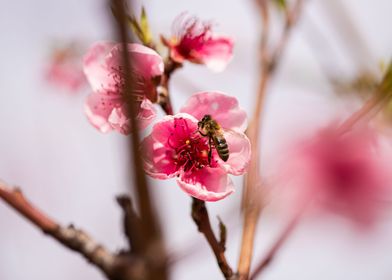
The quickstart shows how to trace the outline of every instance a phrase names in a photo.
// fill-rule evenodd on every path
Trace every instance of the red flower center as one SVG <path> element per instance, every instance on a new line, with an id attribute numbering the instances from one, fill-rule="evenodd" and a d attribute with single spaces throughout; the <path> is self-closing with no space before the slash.
<path id="1" fill-rule="evenodd" d="M 208 142 L 208 137 L 201 136 L 197 129 L 197 125 L 195 124 L 190 125 L 186 119 L 182 118 L 176 118 L 174 121 L 174 129 L 171 133 L 167 143 L 172 150 L 168 150 L 167 152 L 177 166 L 185 171 L 191 171 L 194 169 L 201 169 L 207 166 L 215 167 L 216 163 L 212 156 L 211 164 L 209 164 L 208 154 L 210 148 Z"/>

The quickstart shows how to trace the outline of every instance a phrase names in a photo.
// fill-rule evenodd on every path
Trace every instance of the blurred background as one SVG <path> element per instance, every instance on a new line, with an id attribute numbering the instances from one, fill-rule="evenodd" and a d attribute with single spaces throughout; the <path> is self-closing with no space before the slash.
<path id="1" fill-rule="evenodd" d="M 62 224 L 72 223 L 83 228 L 111 250 L 117 250 L 126 245 L 121 228 L 121 212 L 114 197 L 127 191 L 129 166 L 127 154 L 127 138 L 117 133 L 101 134 L 88 123 L 83 111 L 84 101 L 90 90 L 87 84 L 72 90 L 47 82 L 47 73 L 53 59 L 51 55 L 56 46 L 64 46 L 75 40 L 81 55 L 95 41 L 113 39 L 112 20 L 105 1 L 87 0 L 52 1 L 48 0 L 24 1 L 3 1 L 0 11 L 0 31 L 2 35 L 0 77 L 0 135 L 0 179 L 21 187 L 29 199 Z M 392 4 L 389 0 L 370 1 L 362 0 L 309 0 L 291 38 L 280 68 L 268 91 L 262 139 L 262 159 L 265 178 L 274 178 L 278 172 L 281 155 L 292 141 L 354 111 L 362 102 L 363 96 L 350 94 L 336 95 L 338 86 L 330 84 L 332 80 L 344 83 L 355 79 L 359 74 L 370 71 L 377 77 L 383 64 L 391 58 L 392 35 L 389 27 Z M 331 216 L 323 219 L 305 218 L 263 275 L 263 279 L 270 280 L 302 279 L 307 280 L 350 280 L 391 279 L 392 275 L 392 209 L 371 232 L 361 233 L 341 219 Z M 250 0 L 151 1 L 145 0 L 144 4 L 154 33 L 170 35 L 172 21 L 180 12 L 187 11 L 202 18 L 216 20 L 219 32 L 234 36 L 236 42 L 234 58 L 226 71 L 215 75 L 203 67 L 188 64 L 174 75 L 172 81 L 172 97 L 176 111 L 193 92 L 200 90 L 221 90 L 239 98 L 241 106 L 251 113 L 258 80 L 257 53 L 260 24 L 254 3 Z M 0 279 L 8 280 L 77 279 L 104 279 L 100 272 L 79 256 L 46 237 L 33 226 L 0 201 Z M 172 279 L 222 279 L 212 252 L 190 217 L 190 198 L 179 189 L 174 181 L 151 181 L 154 186 L 156 206 L 162 220 L 169 251 L 182 254 L 172 271 Z M 228 230 L 227 256 L 231 265 L 237 266 L 241 229 L 240 210 L 242 178 L 234 178 L 237 192 L 222 201 L 208 204 L 213 224 L 217 226 L 217 214 L 226 222 Z M 271 203 L 262 214 L 257 235 L 254 262 L 261 258 L 287 220 L 285 213 Z M 273 25 L 278 38 L 282 16 L 275 10 Z"/>

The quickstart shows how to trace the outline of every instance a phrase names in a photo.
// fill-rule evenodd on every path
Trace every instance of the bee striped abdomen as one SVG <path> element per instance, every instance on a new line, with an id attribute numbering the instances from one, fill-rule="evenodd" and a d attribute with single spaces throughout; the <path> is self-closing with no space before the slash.
<path id="1" fill-rule="evenodd" d="M 228 146 L 226 140 L 223 136 L 216 136 L 213 138 L 214 144 L 219 156 L 223 161 L 227 161 L 229 157 L 229 151 Z"/>
<path id="2" fill-rule="evenodd" d="M 198 130 L 201 135 L 208 137 L 209 148 L 208 155 L 208 159 L 209 165 L 211 164 L 212 154 L 212 148 L 215 148 L 219 156 L 222 160 L 226 162 L 229 158 L 229 150 L 228 145 L 224 136 L 223 131 L 218 123 L 213 119 L 212 119 L 210 115 L 205 115 L 198 123 Z"/>

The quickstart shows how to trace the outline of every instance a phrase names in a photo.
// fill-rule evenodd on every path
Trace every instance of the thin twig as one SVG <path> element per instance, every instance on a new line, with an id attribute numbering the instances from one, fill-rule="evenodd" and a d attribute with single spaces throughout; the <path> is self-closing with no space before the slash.
<path id="1" fill-rule="evenodd" d="M 343 122 L 339 128 L 341 133 L 343 134 L 349 131 L 357 124 L 361 121 L 364 121 L 373 117 L 381 110 L 384 108 L 387 103 L 391 100 L 392 96 L 392 61 L 391 61 L 380 83 L 372 96 L 359 110 L 355 112 L 344 122 Z"/>
<path id="2" fill-rule="evenodd" d="M 292 31 L 298 20 L 299 15 L 300 16 L 303 5 L 304 0 L 297 0 L 294 4 L 291 10 L 287 9 L 285 27 L 284 26 L 282 37 L 281 35 L 280 40 L 277 44 L 275 48 L 275 51 L 271 60 L 270 65 L 271 68 L 275 68 L 276 64 L 279 62 L 286 47 Z"/>
<path id="3" fill-rule="evenodd" d="M 66 247 L 80 254 L 89 262 L 101 270 L 109 279 L 118 280 L 140 279 L 143 272 L 143 265 L 129 256 L 113 254 L 100 244 L 95 241 L 86 232 L 71 225 L 67 227 L 62 226 L 27 200 L 19 188 L 13 188 L 0 181 L 0 198 L 46 234 L 59 242 Z"/>
<path id="4" fill-rule="evenodd" d="M 169 260 L 170 264 L 177 264 L 197 255 L 201 253 L 201 251 L 197 250 L 200 246 L 204 240 L 195 239 L 195 236 L 189 236 L 188 240 L 184 242 L 183 246 L 177 246 L 173 248 L 169 254 Z M 238 222 L 233 222 L 235 221 L 231 218 L 236 215 L 238 210 L 238 205 L 233 204 L 226 212 L 222 214 L 223 217 L 218 216 L 218 220 L 221 220 L 223 226 L 223 220 L 228 220 L 224 227 L 230 225 L 231 229 L 230 233 L 233 234 L 239 229 Z M 226 245 L 224 241 L 225 237 L 224 236 L 224 231 L 219 222 L 220 234 L 220 242 L 222 246 Z"/>
<path id="5" fill-rule="evenodd" d="M 206 206 L 204 201 L 199 200 L 193 197 L 192 204 L 192 210 L 191 214 L 193 219 L 198 227 L 199 232 L 200 232 L 204 235 L 208 242 L 215 255 L 219 267 L 226 279 L 231 279 L 233 276 L 233 272 L 225 256 L 225 246 L 221 244 L 215 235 L 212 229 L 209 217 Z"/>
<path id="6" fill-rule="evenodd" d="M 268 4 L 267 0 L 256 0 L 256 4 L 258 5 L 263 26 L 260 45 L 260 69 L 261 73 L 254 114 L 249 126 L 247 133 L 252 145 L 252 153 L 251 162 L 245 180 L 243 199 L 244 221 L 240 257 L 238 267 L 238 272 L 241 280 L 248 279 L 253 252 L 255 234 L 259 217 L 262 207 L 261 193 L 262 191 L 262 181 L 260 173 L 260 146 L 259 141 L 260 137 L 259 132 L 261 128 L 262 113 L 264 106 L 267 87 L 277 68 L 287 44 L 292 29 L 296 24 L 303 5 L 303 0 L 297 0 L 294 4 L 293 8 L 287 11 L 286 16 L 286 20 L 284 30 L 276 47 L 273 52 L 268 48 L 269 32 L 269 21 Z"/>
<path id="7" fill-rule="evenodd" d="M 166 59 L 165 64 L 165 70 L 161 78 L 158 90 L 159 99 L 158 100 L 160 105 L 164 111 L 167 115 L 173 115 L 174 111 L 172 105 L 169 92 L 169 82 L 172 74 L 178 69 L 182 67 L 182 63 L 178 63 L 173 60 L 169 57 Z"/>

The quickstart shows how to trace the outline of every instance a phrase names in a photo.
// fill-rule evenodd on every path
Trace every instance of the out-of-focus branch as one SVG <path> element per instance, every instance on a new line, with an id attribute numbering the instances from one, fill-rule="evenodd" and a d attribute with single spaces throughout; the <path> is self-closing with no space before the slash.
<path id="1" fill-rule="evenodd" d="M 208 242 L 211 248 L 215 255 L 219 267 L 226 279 L 232 279 L 234 276 L 233 272 L 225 256 L 225 244 L 220 242 L 216 237 L 212 229 L 209 217 L 206 206 L 204 201 L 199 200 L 193 197 L 192 204 L 192 210 L 191 215 L 197 226 L 199 231 L 204 235 Z"/>
<path id="2" fill-rule="evenodd" d="M 354 19 L 358 18 L 353 18 L 353 14 L 344 1 L 334 0 L 328 1 L 320 1 L 321 7 L 321 11 L 326 14 L 328 20 L 337 33 L 340 38 L 340 42 L 342 45 L 341 49 L 345 51 L 347 57 L 351 57 L 351 60 L 357 68 L 364 72 L 372 72 L 374 69 L 374 63 L 376 60 L 370 49 L 369 44 L 364 38 Z"/>
<path id="3" fill-rule="evenodd" d="M 369 100 L 357 111 L 352 114 L 339 128 L 341 133 L 345 133 L 352 129 L 353 126 L 361 121 L 365 121 L 373 117 L 391 100 L 392 96 L 392 61 L 391 61 L 382 79 L 375 92 Z"/>
<path id="4" fill-rule="evenodd" d="M 252 145 L 252 155 L 248 173 L 245 177 L 245 187 L 243 197 L 244 223 L 240 256 L 238 267 L 238 272 L 241 279 L 248 279 L 253 252 L 255 234 L 259 216 L 262 208 L 262 179 L 260 173 L 260 147 L 259 143 L 261 127 L 262 113 L 264 106 L 267 87 L 276 70 L 287 44 L 291 32 L 297 21 L 303 5 L 303 0 L 297 0 L 292 8 L 287 10 L 285 26 L 282 35 L 275 48 L 269 48 L 268 43 L 269 37 L 269 23 L 268 0 L 255 0 L 259 9 L 261 21 L 263 27 L 260 44 L 260 78 L 254 113 L 249 126 L 247 133 Z"/>
<path id="5" fill-rule="evenodd" d="M 166 254 L 159 222 L 153 206 L 150 190 L 142 165 L 140 163 L 142 158 L 139 147 L 140 140 L 138 126 L 138 122 L 136 118 L 137 112 L 135 96 L 128 94 L 127 108 L 131 116 L 131 125 L 133 129 L 131 136 L 130 146 L 131 158 L 134 170 L 132 180 L 134 182 L 136 193 L 136 199 L 140 210 L 141 228 L 141 233 L 142 241 L 140 245 L 143 250 L 143 254 L 148 261 L 148 267 L 149 279 L 160 280 L 168 279 L 168 271 L 166 263 Z M 125 11 L 125 4 L 124 0 L 110 0 L 111 7 L 115 10 L 116 18 L 115 25 L 117 34 L 122 46 L 122 64 L 124 68 L 124 82 L 123 93 L 132 93 L 133 77 L 131 67 L 131 58 L 126 50 L 129 42 L 129 38 L 127 26 L 127 15 Z M 132 7 L 132 3 L 128 6 Z"/>
<path id="6" fill-rule="evenodd" d="M 357 124 L 361 121 L 366 121 L 375 116 L 392 97 L 392 62 L 391 62 L 382 80 L 372 98 L 357 111 L 352 114 L 339 128 L 340 133 L 344 134 L 352 129 Z M 250 279 L 254 279 L 263 272 L 265 268 L 269 265 L 279 250 L 283 245 L 296 227 L 302 215 L 306 209 L 311 199 L 308 199 L 306 202 L 302 203 L 302 206 L 287 225 L 265 256 L 256 267 Z"/>
<path id="7" fill-rule="evenodd" d="M 142 279 L 144 272 L 143 264 L 137 260 L 127 256 L 113 254 L 89 236 L 86 232 L 71 225 L 67 227 L 63 227 L 27 200 L 19 188 L 13 188 L 0 181 L 0 198 L 46 234 L 50 236 L 62 244 L 69 249 L 79 253 L 89 262 L 101 270 L 109 279 L 116 280 Z"/>
<path id="8" fill-rule="evenodd" d="M 280 37 L 280 41 L 276 44 L 275 50 L 272 56 L 269 67 L 271 68 L 275 68 L 283 53 L 289 39 L 294 26 L 297 22 L 302 9 L 304 0 L 297 0 L 291 9 L 287 9 L 286 16 L 285 26 L 283 30 L 282 36 Z M 274 71 L 273 69 L 272 72 Z"/>
<path id="9" fill-rule="evenodd" d="M 298 225 L 301 218 L 311 201 L 311 198 L 300 205 L 296 212 L 289 221 L 269 250 L 267 252 L 263 259 L 257 264 L 255 269 L 250 278 L 250 280 L 253 280 L 263 272 L 266 267 L 270 264 L 278 252 L 285 243 L 294 230 Z"/>

